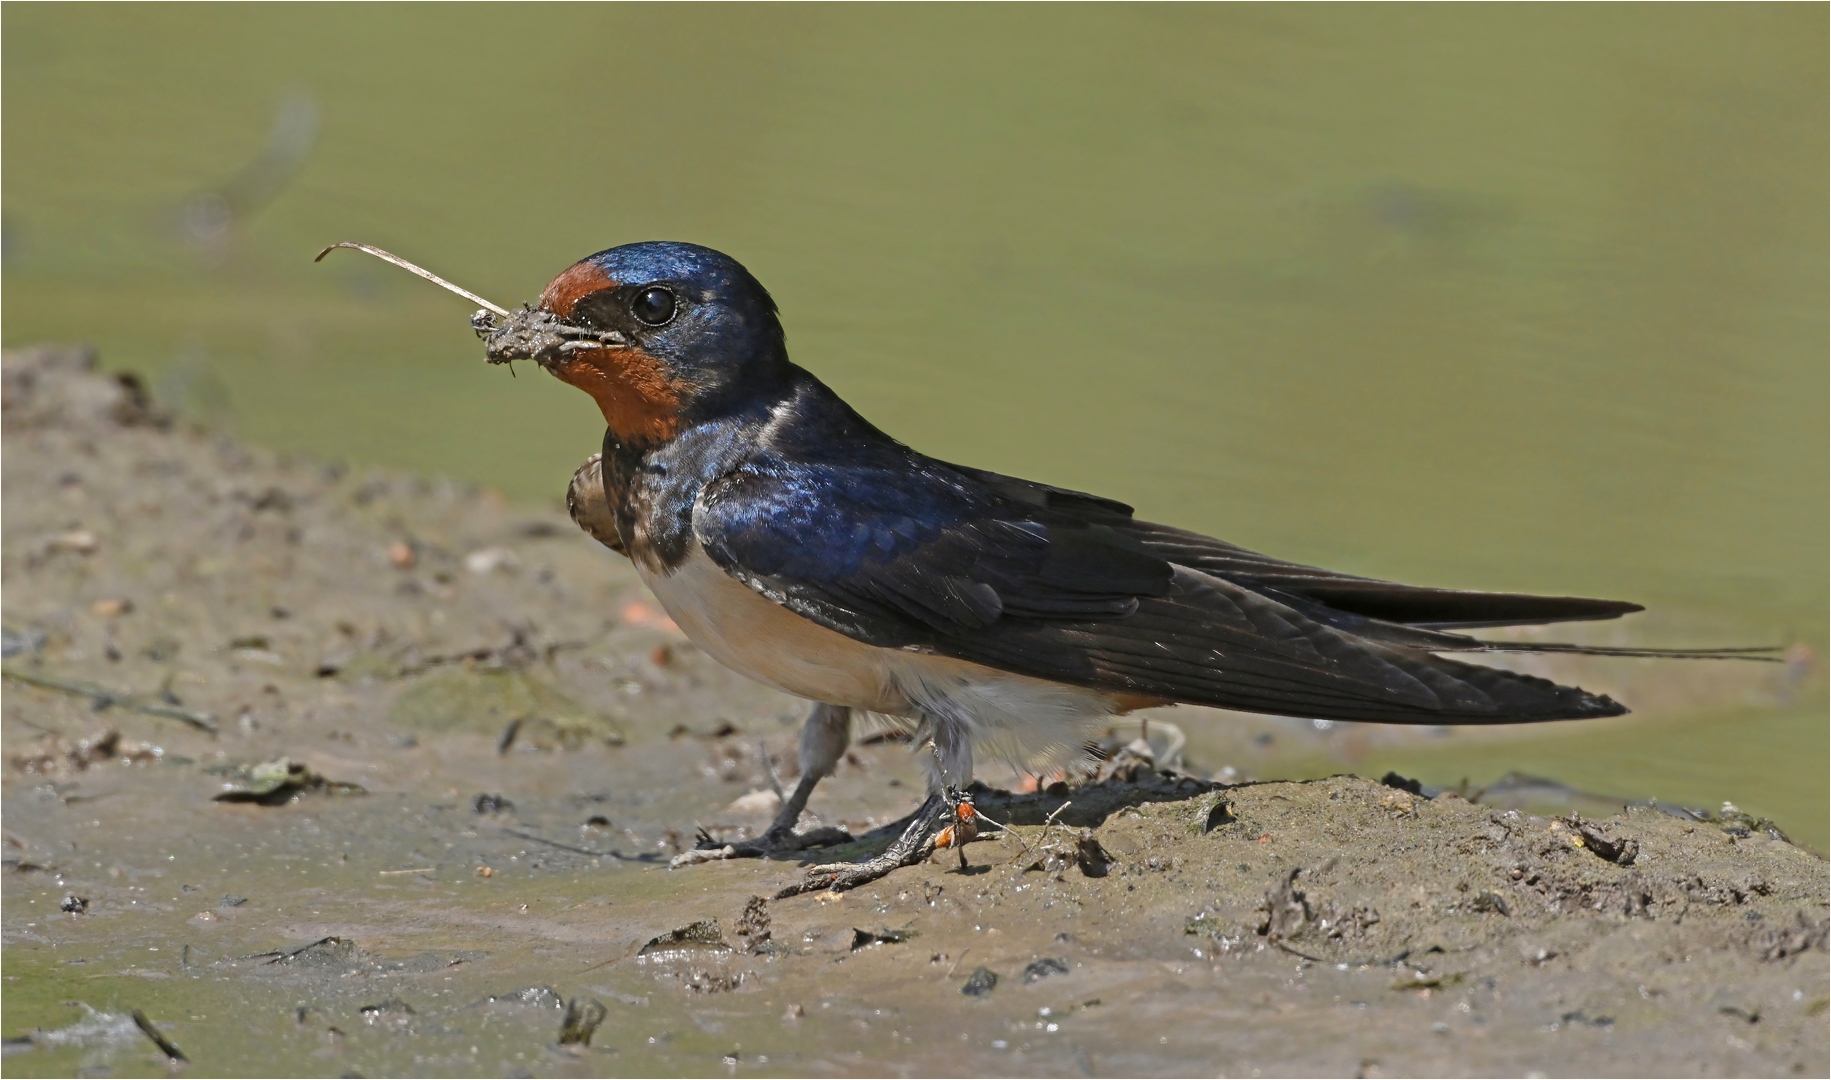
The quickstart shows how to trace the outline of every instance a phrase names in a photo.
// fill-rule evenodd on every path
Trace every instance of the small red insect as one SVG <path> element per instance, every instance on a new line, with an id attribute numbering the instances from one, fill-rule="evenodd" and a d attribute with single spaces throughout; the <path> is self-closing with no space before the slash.
<path id="1" fill-rule="evenodd" d="M 942 829 L 935 839 L 934 844 L 936 849 L 961 846 L 978 837 L 980 819 L 969 797 L 962 797 L 955 808 L 955 822 Z"/>

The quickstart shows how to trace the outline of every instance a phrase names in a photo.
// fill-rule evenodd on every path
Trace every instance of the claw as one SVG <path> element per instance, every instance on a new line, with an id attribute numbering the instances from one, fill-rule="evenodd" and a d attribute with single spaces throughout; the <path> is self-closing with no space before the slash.
<path id="1" fill-rule="evenodd" d="M 927 845 L 923 844 L 916 852 L 897 852 L 895 848 L 875 858 L 858 863 L 830 864 L 811 868 L 803 880 L 778 892 L 776 898 L 781 899 L 809 892 L 844 892 L 881 879 L 896 869 L 921 862 L 927 853 Z"/>
<path id="2" fill-rule="evenodd" d="M 943 810 L 960 803 L 958 799 L 949 800 L 943 793 L 937 792 L 930 795 L 901 836 L 882 854 L 858 863 L 823 864 L 810 868 L 801 882 L 787 887 L 777 894 L 777 900 L 814 891 L 843 892 L 877 880 L 902 867 L 920 863 L 933 851 L 935 838 L 941 827 Z M 970 802 L 966 818 L 960 818 L 957 811 L 952 815 L 961 821 L 971 820 Z"/>
<path id="3" fill-rule="evenodd" d="M 765 858 L 772 855 L 793 853 L 815 847 L 826 847 L 850 842 L 853 838 L 849 832 L 838 827 L 823 826 L 804 833 L 772 830 L 756 840 L 732 844 L 720 844 L 703 829 L 699 831 L 695 848 L 675 856 L 669 863 L 672 870 L 715 861 L 743 858 Z"/>
<path id="4" fill-rule="evenodd" d="M 710 848 L 702 847 L 693 849 L 675 856 L 670 862 L 670 869 L 678 869 L 706 862 L 723 860 L 736 857 L 736 846 L 728 845 L 720 848 Z"/>

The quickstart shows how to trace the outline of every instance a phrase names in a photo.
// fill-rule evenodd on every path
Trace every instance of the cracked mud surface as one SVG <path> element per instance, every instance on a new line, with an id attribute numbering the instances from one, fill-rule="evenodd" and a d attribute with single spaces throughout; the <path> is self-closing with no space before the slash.
<path id="1" fill-rule="evenodd" d="M 164 424 L 154 407 L 60 353 L 6 359 L 4 584 L 9 673 L 4 700 L 4 994 L 8 1075 L 165 1075 L 166 1056 L 131 1018 L 138 1009 L 198 1074 L 1399 1074 L 1824 1075 L 1827 1071 L 1826 862 L 1746 821 L 1689 820 L 1646 807 L 1579 820 L 1543 817 L 1348 777 L 1226 786 L 1133 762 L 1099 781 L 1022 795 L 982 791 L 977 807 L 1017 835 L 987 839 L 852 893 L 759 903 L 813 862 L 857 855 L 882 836 L 789 859 L 665 868 L 699 824 L 725 839 L 756 834 L 774 809 L 763 758 L 790 781 L 800 704 L 742 682 L 681 641 L 620 560 L 580 535 L 560 511 L 520 509 L 457 487 L 290 461 Z M 861 743 L 813 800 L 822 821 L 865 834 L 910 811 L 921 785 L 905 745 Z"/>

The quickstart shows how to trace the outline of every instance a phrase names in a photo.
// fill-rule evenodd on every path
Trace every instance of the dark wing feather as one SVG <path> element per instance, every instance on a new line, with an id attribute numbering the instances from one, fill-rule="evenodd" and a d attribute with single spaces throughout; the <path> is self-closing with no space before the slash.
<path id="1" fill-rule="evenodd" d="M 937 646 L 949 655 L 1068 682 L 1219 707 L 1316 718 L 1397 723 L 1510 723 L 1620 714 L 1626 710 L 1608 698 L 1534 678 L 1446 659 L 1425 649 L 1459 648 L 1470 639 L 1383 640 L 1342 630 L 1312 618 L 1299 609 L 1222 578 L 1179 567 L 1170 594 L 1141 601 L 1134 616 L 1108 623 L 1075 625 L 1006 621 Z"/>
<path id="2" fill-rule="evenodd" d="M 808 617 L 872 644 L 899 646 L 991 625 L 1006 617 L 1100 621 L 1131 615 L 1141 598 L 1168 591 L 1173 568 L 1112 528 L 1011 501 L 950 471 L 905 461 L 895 466 L 841 466 L 764 460 L 746 464 L 704 488 L 694 512 L 694 532 L 715 562 L 761 591 Z"/>
<path id="3" fill-rule="evenodd" d="M 1009 671 L 1107 690 L 1231 708 L 1321 718 L 1407 723 L 1494 723 L 1609 715 L 1625 711 L 1607 698 L 1516 674 L 1446 660 L 1426 650 L 1479 647 L 1472 639 L 1342 614 L 1299 594 L 1287 596 L 1167 557 L 1150 532 L 1131 527 L 1128 507 L 1095 497 L 948 467 L 913 455 L 901 462 L 860 465 L 766 459 L 752 461 L 704 488 L 694 512 L 694 533 L 709 556 L 734 577 L 817 623 L 874 645 L 921 649 Z"/>
<path id="4" fill-rule="evenodd" d="M 1298 596 L 1340 611 L 1392 623 L 1445 629 L 1542 624 L 1607 619 L 1643 610 L 1641 605 L 1622 601 L 1421 587 L 1351 575 L 1277 559 L 1197 533 L 1136 519 L 1130 506 L 1100 497 L 956 465 L 959 470 L 1010 497 L 1107 524 L 1168 561 L 1259 588 Z"/>

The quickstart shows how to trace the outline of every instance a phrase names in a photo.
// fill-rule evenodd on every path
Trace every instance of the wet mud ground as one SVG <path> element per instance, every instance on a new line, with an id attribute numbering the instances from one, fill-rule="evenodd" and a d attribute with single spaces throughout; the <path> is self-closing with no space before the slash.
<path id="1" fill-rule="evenodd" d="M 760 902 L 800 876 L 796 859 L 667 868 L 700 825 L 724 839 L 760 831 L 772 812 L 771 777 L 791 781 L 801 705 L 730 675 L 679 639 L 623 562 L 579 534 L 561 512 L 506 506 L 483 492 L 276 457 L 168 422 L 133 387 L 87 372 L 80 352 L 23 351 L 5 358 L 4 1070 L 7 1075 L 334 1075 L 863 1074 L 1234 1075 L 1272 1074 L 1823 1075 L 1827 1074 L 1827 864 L 1748 817 L 1681 815 L 1643 806 L 1566 819 L 1358 778 L 1225 784 L 1173 756 L 1166 722 L 1142 730 L 1151 743 L 1041 792 L 981 791 L 978 807 L 1012 831 L 851 893 Z M 918 799 L 921 781 L 907 745 L 858 744 L 811 809 L 864 839 L 807 859 L 857 856 Z M 1017 773 L 987 771 L 996 789 L 1025 787 Z M 1193 731 L 1205 719 L 1188 709 L 1163 718 Z"/>

